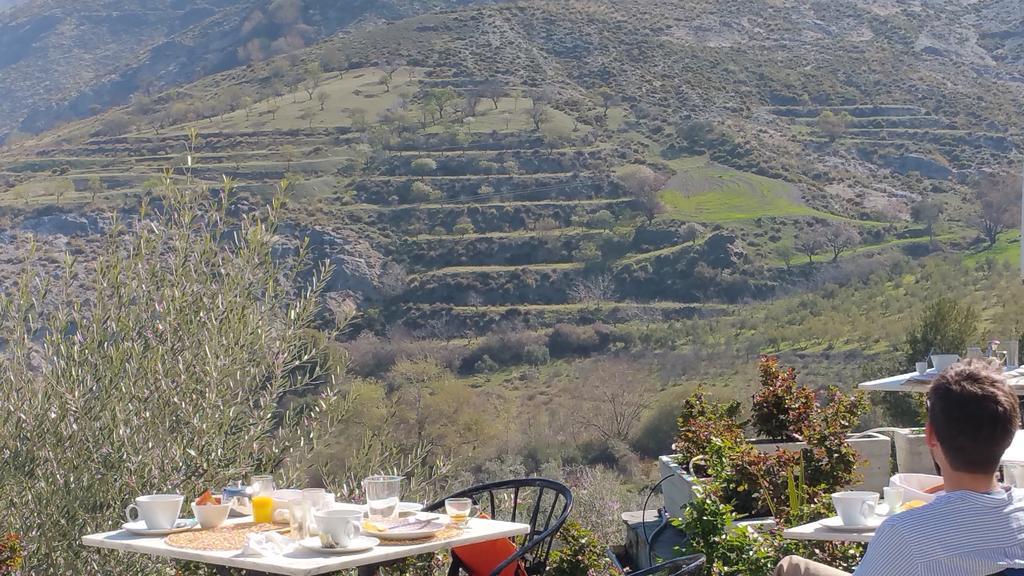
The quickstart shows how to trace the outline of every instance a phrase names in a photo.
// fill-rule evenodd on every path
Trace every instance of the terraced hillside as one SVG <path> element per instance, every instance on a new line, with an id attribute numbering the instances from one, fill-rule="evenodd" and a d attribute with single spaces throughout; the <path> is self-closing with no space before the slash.
<path id="1" fill-rule="evenodd" d="M 10 146 L 0 160 L 0 201 L 28 231 L 41 211 L 97 212 L 112 206 L 129 210 L 158 186 L 161 169 L 187 164 L 183 144 L 188 129 L 202 134 L 190 171 L 216 190 L 226 175 L 247 198 L 271 196 L 286 178 L 298 234 L 312 235 L 317 251 L 342 263 L 337 287 L 386 323 L 401 322 L 419 330 L 440 316 L 465 318 L 478 309 L 479 321 L 459 320 L 464 325 L 486 326 L 495 317 L 533 315 L 547 322 L 628 301 L 658 312 L 694 309 L 692 305 L 766 297 L 817 274 L 816 262 L 895 251 L 915 255 L 964 247 L 972 241 L 973 209 L 969 183 L 984 170 L 1001 168 L 1016 151 L 1020 125 L 1011 105 L 1020 88 L 1011 77 L 1013 44 L 995 45 L 938 50 L 932 40 L 966 25 L 957 18 L 998 12 L 998 6 L 893 6 L 882 3 L 757 3 L 761 25 L 750 22 L 751 3 L 696 1 L 602 3 L 537 1 L 421 15 L 333 38 L 317 46 L 211 76 Z M 948 204 L 943 233 L 908 223 L 913 207 L 925 198 Z M 871 70 L 851 64 L 865 59 L 875 63 Z"/>

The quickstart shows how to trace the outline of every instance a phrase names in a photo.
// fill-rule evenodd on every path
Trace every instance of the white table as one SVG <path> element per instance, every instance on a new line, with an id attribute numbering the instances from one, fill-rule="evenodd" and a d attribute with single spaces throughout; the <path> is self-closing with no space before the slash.
<path id="1" fill-rule="evenodd" d="M 858 389 L 870 391 L 895 392 L 910 392 L 923 393 L 927 391 L 933 381 L 938 375 L 937 371 L 931 369 L 922 375 L 914 372 L 861 383 L 857 385 Z M 1024 368 L 1018 368 L 1004 373 L 1010 386 L 1018 396 L 1024 396 Z"/>
<path id="2" fill-rule="evenodd" d="M 431 553 L 458 546 L 528 534 L 531 529 L 529 525 L 484 519 L 472 519 L 462 535 L 443 541 L 403 546 L 380 545 L 369 551 L 350 555 L 326 555 L 306 550 L 296 545 L 293 550 L 274 557 L 239 557 L 237 551 L 213 552 L 176 548 L 166 544 L 163 537 L 141 537 L 132 535 L 122 530 L 85 536 L 82 541 L 85 546 L 139 553 L 168 558 L 289 576 L 311 576 L 341 570 L 374 567 L 383 563 L 417 555 Z M 251 516 L 229 520 L 226 524 L 251 522 Z"/>
<path id="3" fill-rule="evenodd" d="M 875 532 L 854 532 L 838 530 L 824 526 L 818 521 L 787 529 L 783 533 L 784 538 L 795 540 L 814 541 L 825 541 L 869 543 L 874 536 Z"/>

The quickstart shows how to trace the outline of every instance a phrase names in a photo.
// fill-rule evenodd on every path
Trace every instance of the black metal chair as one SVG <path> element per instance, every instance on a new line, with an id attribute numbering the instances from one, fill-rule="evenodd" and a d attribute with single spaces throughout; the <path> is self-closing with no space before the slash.
<path id="1" fill-rule="evenodd" d="M 706 561 L 705 554 L 694 554 L 671 559 L 656 565 L 641 570 L 631 571 L 622 565 L 619 557 L 611 547 L 606 553 L 615 568 L 622 574 L 632 576 L 695 576 L 703 574 Z M 656 510 L 660 523 L 656 529 L 646 536 L 648 554 L 652 556 L 656 541 L 660 535 L 665 534 L 670 524 L 666 509 L 663 507 Z"/>
<path id="2" fill-rule="evenodd" d="M 526 573 L 531 576 L 543 575 L 546 571 L 554 538 L 569 516 L 573 505 L 572 491 L 562 483 L 542 478 L 526 478 L 495 482 L 472 487 L 453 494 L 447 498 L 470 498 L 490 517 L 497 520 L 528 523 L 532 528 L 528 534 L 514 539 L 518 549 L 513 555 L 506 559 L 492 571 L 491 576 L 497 576 L 508 567 L 520 562 Z M 463 567 L 455 556 L 448 572 L 449 576 L 457 576 Z M 425 507 L 424 511 L 444 511 L 444 498 Z"/>
<path id="3" fill-rule="evenodd" d="M 702 574 L 706 563 L 706 558 L 704 554 L 696 554 L 673 559 L 639 571 L 629 571 L 621 565 L 616 555 L 609 550 L 608 555 L 616 569 L 622 574 L 632 576 L 696 576 Z"/>

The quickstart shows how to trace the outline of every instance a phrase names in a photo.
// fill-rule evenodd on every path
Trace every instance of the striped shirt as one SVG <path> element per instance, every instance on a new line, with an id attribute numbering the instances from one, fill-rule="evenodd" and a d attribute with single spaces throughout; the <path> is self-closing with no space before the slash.
<path id="1" fill-rule="evenodd" d="M 992 493 L 957 491 L 938 496 L 932 503 L 899 514 L 885 520 L 877 531 L 861 563 L 855 572 L 855 576 L 989 576 L 1010 568 L 1024 568 L 1024 490 L 1002 489 Z"/>

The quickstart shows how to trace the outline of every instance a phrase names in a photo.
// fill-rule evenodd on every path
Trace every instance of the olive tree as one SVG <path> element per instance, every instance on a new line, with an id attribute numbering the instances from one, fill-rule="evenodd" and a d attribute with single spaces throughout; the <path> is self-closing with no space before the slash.
<path id="1" fill-rule="evenodd" d="M 635 201 L 638 208 L 648 222 L 651 223 L 657 215 L 663 213 L 665 208 L 659 196 L 660 191 L 666 183 L 667 179 L 650 168 L 642 165 L 631 165 L 620 171 L 616 178 Z"/>
<path id="2" fill-rule="evenodd" d="M 1000 234 L 1015 225 L 1019 216 L 1021 189 L 1019 177 L 1009 174 L 986 174 L 976 179 L 972 184 L 972 189 L 979 206 L 979 213 L 977 217 L 977 224 L 981 233 L 991 246 L 995 244 Z"/>
<path id="3" fill-rule="evenodd" d="M 330 265 L 312 266 L 304 245 L 296 246 L 294 258 L 282 258 L 276 226 L 283 204 L 279 201 L 236 220 L 227 206 L 233 184 L 228 180 L 216 201 L 186 173 L 184 186 L 166 174 L 159 197 L 159 210 L 142 209 L 137 218 L 111 221 L 105 246 L 92 266 L 82 267 L 69 255 L 59 278 L 42 273 L 29 253 L 15 288 L 0 295 L 0 455 L 0 507 L 28 543 L 26 573 L 69 574 L 153 574 L 152 561 L 87 552 L 78 541 L 83 534 L 112 528 L 125 505 L 137 494 L 175 492 L 191 495 L 250 474 L 277 470 L 307 442 L 305 421 L 322 403 L 285 404 L 286 397 L 322 385 L 325 403 L 332 397 L 323 339 L 309 336 L 320 311 L 320 294 L 331 272 Z"/>

